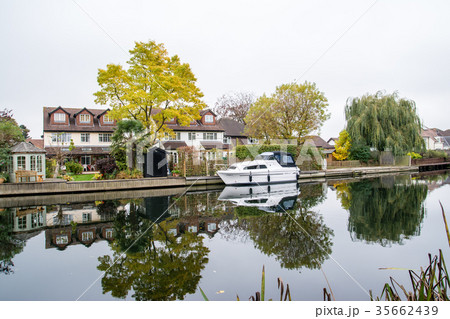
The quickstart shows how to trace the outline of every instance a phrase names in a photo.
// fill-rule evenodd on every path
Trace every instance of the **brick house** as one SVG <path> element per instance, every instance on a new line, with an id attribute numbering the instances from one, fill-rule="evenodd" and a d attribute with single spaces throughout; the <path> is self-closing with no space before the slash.
<path id="1" fill-rule="evenodd" d="M 47 157 L 53 157 L 59 152 L 63 152 L 69 154 L 78 162 L 82 164 L 85 170 L 94 170 L 94 165 L 96 160 L 109 156 L 110 152 L 111 138 L 116 126 L 116 121 L 108 116 L 108 109 L 67 108 L 60 107 L 43 107 L 44 132 L 43 137 L 44 147 L 47 152 Z M 69 147 L 72 140 L 75 147 L 70 153 Z"/>

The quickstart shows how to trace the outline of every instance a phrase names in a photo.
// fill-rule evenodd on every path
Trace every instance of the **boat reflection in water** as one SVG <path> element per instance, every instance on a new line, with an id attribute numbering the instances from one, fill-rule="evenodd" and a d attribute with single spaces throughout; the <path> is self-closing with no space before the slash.
<path id="1" fill-rule="evenodd" d="M 222 201 L 231 201 L 235 206 L 254 207 L 266 212 L 282 212 L 288 210 L 293 209 L 300 191 L 298 184 L 295 181 L 290 183 L 275 184 L 269 185 L 239 186 L 228 186 L 223 190 L 218 199 Z"/>

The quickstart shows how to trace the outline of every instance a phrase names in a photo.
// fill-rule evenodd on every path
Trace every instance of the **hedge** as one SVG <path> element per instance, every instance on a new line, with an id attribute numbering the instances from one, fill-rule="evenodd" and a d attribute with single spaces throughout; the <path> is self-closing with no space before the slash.
<path id="1" fill-rule="evenodd" d="M 241 160 L 248 159 L 246 158 L 254 159 L 255 156 L 264 152 L 280 151 L 281 150 L 286 151 L 292 154 L 296 159 L 299 151 L 298 145 L 268 145 L 264 144 L 260 145 L 240 145 L 236 146 L 236 157 Z"/>

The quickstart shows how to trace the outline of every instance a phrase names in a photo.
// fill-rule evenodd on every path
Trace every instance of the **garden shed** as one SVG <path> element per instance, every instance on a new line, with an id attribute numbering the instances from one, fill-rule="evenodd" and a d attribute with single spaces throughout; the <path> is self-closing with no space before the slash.
<path id="1" fill-rule="evenodd" d="M 36 182 L 45 180 L 45 155 L 46 151 L 37 147 L 29 142 L 22 142 L 11 148 L 11 161 L 9 173 L 11 182 L 15 183 L 18 182 Z"/>

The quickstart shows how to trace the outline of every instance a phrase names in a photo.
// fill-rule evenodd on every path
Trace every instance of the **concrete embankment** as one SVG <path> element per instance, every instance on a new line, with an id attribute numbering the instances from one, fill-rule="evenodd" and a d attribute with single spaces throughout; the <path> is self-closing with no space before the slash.
<path id="1" fill-rule="evenodd" d="M 130 191 L 148 189 L 179 188 L 190 187 L 194 186 L 207 188 L 223 185 L 223 183 L 219 177 L 206 177 L 186 177 L 150 178 L 126 180 L 86 181 L 74 182 L 54 181 L 35 183 L 26 183 L 0 184 L 0 197 L 15 197 L 49 195 L 76 193 L 92 193 L 118 191 Z M 404 172 L 418 172 L 418 167 L 412 166 L 391 167 L 383 166 L 381 167 L 364 167 L 335 169 L 323 171 L 318 171 L 302 172 L 299 178 L 300 182 L 316 181 L 322 179 L 326 179 L 342 177 L 352 177 L 399 173 Z"/>

